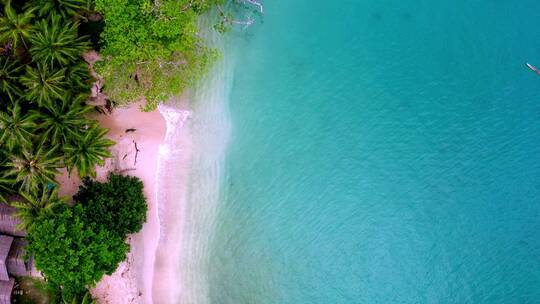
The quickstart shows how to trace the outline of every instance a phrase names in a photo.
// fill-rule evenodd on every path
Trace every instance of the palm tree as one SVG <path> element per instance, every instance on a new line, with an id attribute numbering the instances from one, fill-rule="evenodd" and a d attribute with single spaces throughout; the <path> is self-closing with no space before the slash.
<path id="1" fill-rule="evenodd" d="M 52 14 L 50 18 L 41 20 L 37 23 L 30 40 L 32 44 L 30 51 L 34 62 L 46 63 L 52 65 L 57 63 L 63 66 L 67 65 L 79 59 L 81 54 L 90 47 L 86 37 L 78 37 L 77 31 L 78 23 L 68 22 L 64 22 L 58 14 Z"/>
<path id="2" fill-rule="evenodd" d="M 116 143 L 115 142 L 104 137 L 108 131 L 96 125 L 94 125 L 81 136 L 77 139 L 76 143 L 67 145 L 64 147 L 65 159 L 65 163 L 69 172 L 71 172 L 73 168 L 76 168 L 80 177 L 96 177 L 95 165 L 100 165 L 101 167 L 104 163 L 104 159 L 112 156 L 108 148 Z"/>
<path id="3" fill-rule="evenodd" d="M 6 203 L 8 202 L 7 197 L 14 192 L 13 187 L 14 183 L 15 185 L 15 181 L 13 178 L 5 177 L 4 174 L 4 167 L 7 157 L 5 154 L 0 151 L 0 202 L 2 203 Z"/>
<path id="4" fill-rule="evenodd" d="M 81 62 L 69 66 L 66 71 L 66 78 L 70 85 L 70 88 L 75 91 L 79 91 L 83 92 L 85 91 L 89 91 L 92 85 L 93 79 L 90 73 L 88 66 L 85 62 L 81 61 Z"/>
<path id="5" fill-rule="evenodd" d="M 14 192 L 13 187 L 13 186 L 15 182 L 13 178 L 11 178 L 5 177 L 5 165 L 7 158 L 7 154 L 8 152 L 2 149 L 0 149 L 0 202 L 3 203 L 7 203 L 7 197 Z"/>
<path id="6" fill-rule="evenodd" d="M 15 103 L 10 107 L 8 109 L 8 113 L 0 112 L 0 144 L 5 145 L 8 151 L 13 151 L 17 146 L 24 147 L 22 148 L 31 146 L 31 141 L 33 136 L 33 132 L 36 126 L 34 122 L 35 118 L 33 114 L 22 115 L 19 103 Z"/>
<path id="7" fill-rule="evenodd" d="M 21 221 L 17 228 L 23 230 L 28 230 L 39 216 L 45 213 L 51 213 L 55 207 L 62 205 L 67 203 L 67 198 L 58 196 L 58 187 L 52 187 L 52 189 L 45 185 L 42 185 L 42 187 L 31 193 L 21 191 L 19 194 L 23 199 L 22 201 L 16 201 L 9 203 L 18 209 L 16 215 Z"/>
<path id="8" fill-rule="evenodd" d="M 0 177 L 0 202 L 3 203 L 8 203 L 8 199 L 7 196 L 13 193 L 13 189 L 12 188 L 14 183 L 13 179 L 2 177 Z"/>
<path id="9" fill-rule="evenodd" d="M 72 16 L 78 16 L 81 11 L 88 11 L 88 0 L 34 0 L 30 2 L 29 1 L 28 6 L 37 8 L 37 14 L 40 16 L 48 16 L 54 13 L 59 13 L 63 18 L 68 19 Z"/>
<path id="10" fill-rule="evenodd" d="M 22 69 L 22 67 L 17 60 L 10 59 L 2 56 L 0 59 L 0 91 L 4 92 L 13 101 L 15 97 L 21 94 L 19 87 L 17 85 L 19 73 Z"/>
<path id="11" fill-rule="evenodd" d="M 66 89 L 67 84 L 65 78 L 65 69 L 61 69 L 57 70 L 38 64 L 36 68 L 27 67 L 26 74 L 19 78 L 21 82 L 28 89 L 25 95 L 28 100 L 36 103 L 40 106 L 51 106 L 54 99 L 61 99 Z"/>
<path id="12" fill-rule="evenodd" d="M 58 147 L 54 147 L 50 148 L 45 146 L 43 138 L 33 149 L 26 148 L 10 156 L 6 164 L 7 169 L 6 174 L 7 177 L 14 177 L 16 182 L 21 184 L 20 189 L 22 191 L 29 192 L 37 190 L 40 185 L 47 184 L 57 185 L 54 179 L 62 160 L 61 157 L 56 154 Z"/>
<path id="13" fill-rule="evenodd" d="M 54 146 L 59 145 L 63 145 L 78 138 L 87 130 L 84 129 L 91 127 L 95 122 L 85 118 L 86 114 L 93 110 L 93 108 L 82 103 L 80 100 L 86 96 L 82 95 L 81 96 L 73 99 L 69 97 L 62 98 L 55 106 L 40 109 L 40 111 L 31 111 L 38 123 L 40 129 L 44 130 L 44 136 L 48 138 L 49 142 Z"/>
<path id="14" fill-rule="evenodd" d="M 9 0 L 4 7 L 4 16 L 0 17 L 0 42 L 5 43 L 9 41 L 12 43 L 14 48 L 19 47 L 22 43 L 27 49 L 26 42 L 32 34 L 32 26 L 31 21 L 34 16 L 34 9 L 28 9 L 20 14 L 15 13 L 17 12 L 12 7 Z"/>

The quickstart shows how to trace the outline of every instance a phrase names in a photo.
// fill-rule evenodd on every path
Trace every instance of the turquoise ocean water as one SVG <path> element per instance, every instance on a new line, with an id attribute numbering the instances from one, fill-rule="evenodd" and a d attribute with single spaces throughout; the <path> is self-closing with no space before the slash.
<path id="1" fill-rule="evenodd" d="M 198 280 L 207 282 L 205 302 L 219 304 L 277 303 L 292 304 L 393 303 L 540 303 L 540 78 L 524 66 L 527 61 L 540 67 L 540 2 L 535 0 L 509 1 L 493 0 L 413 1 L 381 0 L 324 1 L 320 0 L 266 1 L 264 20 L 245 33 L 235 35 L 224 54 L 235 58 L 230 65 L 231 83 L 228 107 L 231 129 L 224 158 L 221 184 L 208 235 L 199 236 L 206 244 L 197 255 L 205 272 Z"/>

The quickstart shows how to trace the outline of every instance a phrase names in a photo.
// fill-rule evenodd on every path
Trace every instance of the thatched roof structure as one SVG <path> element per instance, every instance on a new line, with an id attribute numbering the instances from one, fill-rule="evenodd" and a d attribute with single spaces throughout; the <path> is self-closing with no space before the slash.
<path id="1" fill-rule="evenodd" d="M 26 231 L 18 230 L 16 227 L 21 221 L 15 216 L 16 208 L 5 204 L 0 203 L 0 233 L 15 236 L 26 236 Z"/>
<path id="2" fill-rule="evenodd" d="M 13 237 L 4 235 L 0 235 L 0 280 L 5 281 L 9 280 L 9 275 L 7 270 L 6 261 L 7 258 L 13 241 Z"/>
<path id="3" fill-rule="evenodd" d="M 12 244 L 6 261 L 7 271 L 10 275 L 17 276 L 26 276 L 30 274 L 32 268 L 33 258 L 25 259 L 25 248 L 27 245 L 27 241 L 23 239 L 19 238 L 15 238 Z"/>
<path id="4" fill-rule="evenodd" d="M 11 298 L 12 292 L 15 282 L 16 281 L 12 278 L 7 281 L 0 281 L 0 304 L 11 304 Z"/>
<path id="5" fill-rule="evenodd" d="M 5 204 L 0 203 L 0 304 L 11 304 L 11 299 L 12 291 L 14 287 L 15 281 L 10 275 L 17 276 L 29 275 L 32 265 L 32 259 L 27 263 L 24 258 L 25 254 L 24 249 L 27 243 L 22 239 L 13 237 L 20 236 L 26 236 L 26 232 L 16 228 L 21 221 L 15 216 L 16 208 Z"/>

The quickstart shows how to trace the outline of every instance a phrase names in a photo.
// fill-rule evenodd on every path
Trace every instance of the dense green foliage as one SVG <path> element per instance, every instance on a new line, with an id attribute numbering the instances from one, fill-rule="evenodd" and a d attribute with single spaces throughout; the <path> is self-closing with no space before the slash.
<path id="1" fill-rule="evenodd" d="M 141 0 L 96 0 L 96 10 L 103 14 L 106 26 L 102 35 L 103 47 L 101 51 L 104 59 L 98 70 L 105 80 L 105 91 L 110 98 L 121 104 L 135 101 L 143 95 L 147 102 L 147 108 L 151 109 L 170 96 L 181 92 L 187 87 L 195 83 L 203 74 L 216 56 L 216 52 L 204 44 L 197 31 L 197 21 L 199 16 L 224 0 L 163 0 L 159 1 Z"/>
<path id="2" fill-rule="evenodd" d="M 50 186 L 55 185 L 55 177 L 61 167 L 67 167 L 70 172 L 75 169 L 82 177 L 95 175 L 95 166 L 104 164 L 104 159 L 111 156 L 107 149 L 114 143 L 104 137 L 108 131 L 98 127 L 97 123 L 86 116 L 93 109 L 85 104 L 93 81 L 88 68 L 82 57 L 82 53 L 90 48 L 87 37 L 78 35 L 80 15 L 89 6 L 86 0 L 34 0 L 23 2 L 4 1 L 0 15 L 0 201 L 5 201 L 7 195 L 22 191 L 27 194 L 38 192 L 45 185 Z"/>
<path id="3" fill-rule="evenodd" d="M 123 237 L 141 230 L 143 224 L 146 220 L 147 206 L 143 191 L 143 184 L 137 177 L 110 174 L 107 183 L 102 183 L 90 180 L 85 180 L 78 193 L 74 198 L 78 202 L 84 206 L 85 214 L 88 221 L 98 223 L 102 225 L 108 230 L 118 234 Z"/>
<path id="4" fill-rule="evenodd" d="M 104 159 L 111 156 L 108 148 L 114 143 L 105 137 L 108 130 L 99 127 L 96 121 L 89 119 L 88 114 L 94 109 L 86 105 L 93 79 L 82 55 L 90 46 L 88 38 L 79 34 L 79 24 L 86 21 L 82 16 L 89 6 L 86 0 L 44 0 L 14 1 L 4 0 L 0 6 L 0 202 L 9 203 L 17 208 L 17 215 L 21 220 L 20 228 L 28 230 L 29 252 L 34 255 L 37 268 L 41 270 L 47 280 L 47 288 L 61 294 L 59 304 L 63 298 L 67 303 L 92 303 L 92 298 L 85 294 L 87 286 L 91 286 L 104 274 L 113 272 L 128 250 L 124 235 L 108 229 L 98 221 L 88 221 L 85 209 L 79 204 L 68 208 L 65 198 L 58 196 L 58 187 L 55 180 L 60 168 L 66 167 L 69 171 L 76 170 L 81 177 L 96 175 L 94 166 L 103 164 Z"/>
<path id="5" fill-rule="evenodd" d="M 69 295 L 84 294 L 87 287 L 91 286 L 105 274 L 112 274 L 120 262 L 124 260 L 129 247 L 122 238 L 115 233 L 106 229 L 102 226 L 92 222 L 85 221 L 85 212 L 82 205 L 78 204 L 73 207 L 63 207 L 53 213 L 42 213 L 39 219 L 35 221 L 28 231 L 29 246 L 28 250 L 34 257 L 36 268 L 42 271 L 48 281 L 58 286 L 62 286 L 63 293 Z"/>

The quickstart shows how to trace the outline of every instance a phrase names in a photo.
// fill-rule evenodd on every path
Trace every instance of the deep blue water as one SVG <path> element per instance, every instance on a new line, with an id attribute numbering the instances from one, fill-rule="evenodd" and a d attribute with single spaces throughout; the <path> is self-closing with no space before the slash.
<path id="1" fill-rule="evenodd" d="M 225 165 L 226 173 L 209 258 L 210 301 L 217 304 L 280 303 L 286 304 L 405 303 L 540 303 L 540 77 L 524 67 L 527 61 L 540 67 L 540 2 L 536 0 L 440 0 L 344 0 L 268 0 L 262 22 L 234 40 L 224 54 L 236 57 L 230 103 L 232 134 Z"/>

